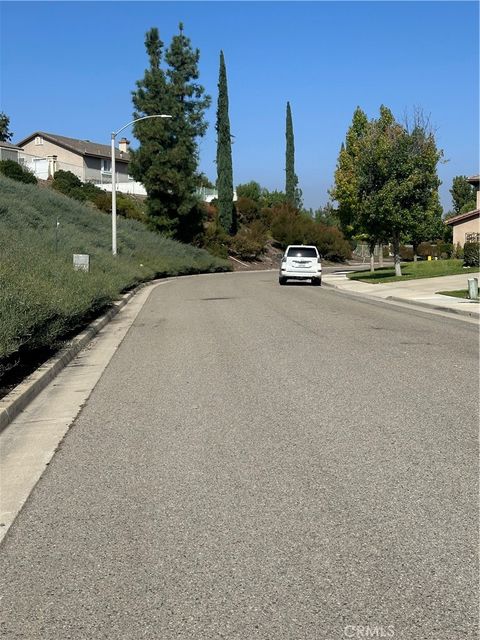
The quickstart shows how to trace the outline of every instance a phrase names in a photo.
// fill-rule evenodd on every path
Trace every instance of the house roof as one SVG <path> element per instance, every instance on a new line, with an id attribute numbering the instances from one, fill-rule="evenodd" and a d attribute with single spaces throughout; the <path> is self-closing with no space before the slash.
<path id="1" fill-rule="evenodd" d="M 453 225 L 461 223 L 467 221 L 471 219 L 478 218 L 480 217 L 480 209 L 476 209 L 469 212 L 464 213 L 448 219 L 445 222 L 446 224 Z"/>
<path id="2" fill-rule="evenodd" d="M 111 149 L 110 145 L 105 145 L 85 140 L 76 139 L 40 131 L 33 133 L 18 143 L 23 146 L 29 142 L 35 137 L 40 136 L 46 140 L 62 147 L 68 150 L 83 156 L 92 156 L 106 158 L 111 158 Z M 129 154 L 116 149 L 115 157 L 117 161 L 129 162 Z"/>
<path id="3" fill-rule="evenodd" d="M 6 141 L 0 141 L 0 147 L 9 149 L 18 150 L 22 150 L 21 147 L 14 145 Z"/>
<path id="4" fill-rule="evenodd" d="M 467 178 L 467 182 L 468 182 L 471 184 L 475 185 L 480 183 L 480 175 L 475 175 L 477 176 L 472 176 Z"/>

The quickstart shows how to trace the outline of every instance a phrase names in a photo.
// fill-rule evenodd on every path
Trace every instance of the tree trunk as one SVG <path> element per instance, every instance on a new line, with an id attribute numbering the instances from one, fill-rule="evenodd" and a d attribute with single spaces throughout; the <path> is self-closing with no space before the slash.
<path id="1" fill-rule="evenodd" d="M 383 260 L 383 245 L 381 242 L 379 245 L 379 267 L 382 268 L 383 268 L 384 265 Z"/>
<path id="2" fill-rule="evenodd" d="M 374 252 L 372 249 L 370 252 L 370 272 L 374 273 L 375 270 L 374 265 Z"/>
<path id="3" fill-rule="evenodd" d="M 395 266 L 395 275 L 398 276 L 402 276 L 401 270 L 400 253 L 399 255 L 400 245 L 400 239 L 398 236 L 394 236 L 393 241 L 394 264 Z"/>

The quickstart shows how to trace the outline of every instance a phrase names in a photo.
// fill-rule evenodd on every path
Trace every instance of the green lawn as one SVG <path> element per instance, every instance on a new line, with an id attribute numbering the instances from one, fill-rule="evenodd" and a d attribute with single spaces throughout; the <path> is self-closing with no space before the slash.
<path id="1" fill-rule="evenodd" d="M 438 294 L 459 298 L 465 299 L 469 299 L 468 292 L 469 291 L 465 289 L 463 290 L 447 291 L 437 292 Z M 480 302 L 479 298 L 478 300 L 472 300 L 472 302 Z"/>
<path id="2" fill-rule="evenodd" d="M 478 267 L 463 268 L 463 260 L 451 259 L 450 260 L 424 261 L 406 263 L 402 263 L 402 277 L 395 276 L 395 270 L 393 266 L 377 269 L 372 273 L 365 271 L 358 271 L 348 274 L 348 278 L 368 283 L 383 283 L 407 280 L 412 279 L 427 278 L 451 275 L 474 273 L 479 271 Z"/>

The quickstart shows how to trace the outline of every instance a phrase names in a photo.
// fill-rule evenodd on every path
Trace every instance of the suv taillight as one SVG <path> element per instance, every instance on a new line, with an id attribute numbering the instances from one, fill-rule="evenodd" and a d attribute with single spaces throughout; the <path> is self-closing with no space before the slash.
<path id="1" fill-rule="evenodd" d="M 282 259 L 282 263 L 285 263 L 287 260 L 286 256 L 283 256 Z"/>

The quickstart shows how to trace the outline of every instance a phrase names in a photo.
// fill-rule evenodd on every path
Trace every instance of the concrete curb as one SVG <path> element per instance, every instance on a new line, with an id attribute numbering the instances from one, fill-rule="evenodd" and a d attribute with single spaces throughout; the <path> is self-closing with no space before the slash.
<path id="1" fill-rule="evenodd" d="M 109 323 L 140 289 L 158 282 L 158 279 L 150 282 L 141 284 L 134 289 L 123 295 L 120 300 L 114 302 L 112 307 L 102 316 L 93 321 L 86 329 L 74 338 L 54 356 L 37 369 L 0 401 L 0 432 L 4 430 L 26 407 L 91 340 Z"/>
<path id="2" fill-rule="evenodd" d="M 479 314 L 465 309 L 456 309 L 449 307 L 445 307 L 441 305 L 436 305 L 425 302 L 415 300 L 407 299 L 395 296 L 390 296 L 385 299 L 397 302 L 399 302 L 408 304 L 412 306 L 419 306 L 423 308 L 427 308 L 432 309 L 436 311 L 449 312 L 453 314 L 460 315 L 467 317 L 474 318 L 480 318 Z"/>
<path id="3" fill-rule="evenodd" d="M 443 312 L 450 313 L 455 316 L 461 316 L 475 319 L 479 319 L 479 314 L 461 309 L 454 309 L 449 307 L 445 307 L 441 305 L 435 305 L 425 302 L 403 298 L 396 296 L 381 297 L 353 291 L 339 287 L 335 284 L 322 281 L 322 286 L 334 289 L 342 293 L 359 299 L 363 298 L 369 301 L 375 301 L 380 303 L 384 303 L 389 301 L 394 303 L 405 304 L 412 307 L 419 307 L 421 311 L 425 312 L 426 311 Z"/>

